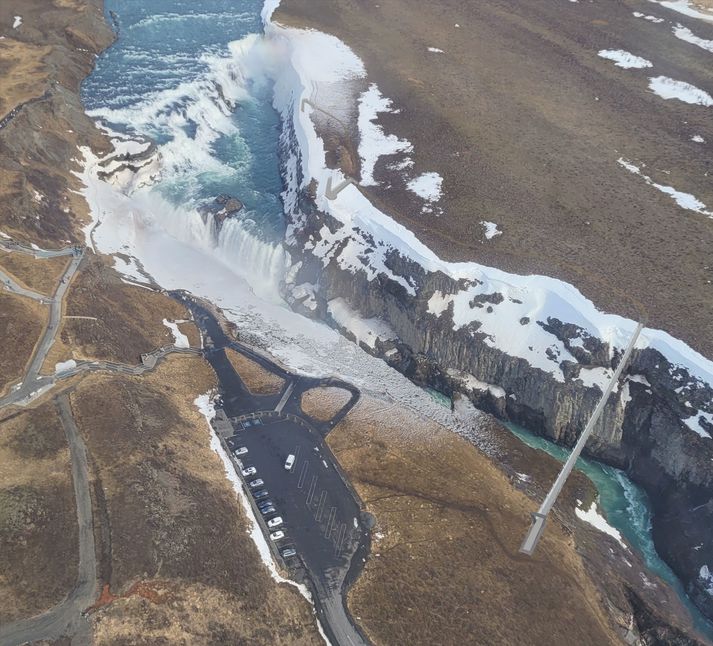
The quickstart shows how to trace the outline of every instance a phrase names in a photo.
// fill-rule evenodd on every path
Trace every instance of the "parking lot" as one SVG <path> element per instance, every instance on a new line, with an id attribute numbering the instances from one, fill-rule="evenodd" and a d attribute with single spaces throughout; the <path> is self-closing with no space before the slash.
<path id="1" fill-rule="evenodd" d="M 268 496 L 261 499 L 272 501 L 276 511 L 267 515 L 266 519 L 280 517 L 284 520 L 280 528 L 286 536 L 276 543 L 279 549 L 294 548 L 308 570 L 319 577 L 323 585 L 331 589 L 336 585 L 340 586 L 364 531 L 361 524 L 359 506 L 344 483 L 323 446 L 320 436 L 303 425 L 287 419 L 260 419 L 234 423 L 238 431 L 226 441 L 232 452 L 244 446 L 248 453 L 237 456 L 244 468 L 255 467 L 256 474 L 245 477 L 246 483 L 258 478 L 264 481 L 264 485 L 253 489 L 253 493 L 267 489 Z M 285 459 L 291 454 L 296 457 L 290 470 L 285 469 Z M 288 557 L 286 565 L 295 565 Z"/>
<path id="2" fill-rule="evenodd" d="M 325 443 L 325 437 L 358 401 L 360 393 L 354 386 L 332 377 L 321 379 L 295 375 L 266 357 L 228 337 L 212 312 L 186 294 L 174 291 L 173 296 L 189 307 L 200 330 L 204 344 L 204 355 L 215 371 L 220 387 L 213 427 L 242 470 L 250 469 L 242 478 L 256 514 L 264 521 L 261 525 L 268 541 L 275 546 L 292 578 L 308 584 L 313 594 L 317 613 L 327 636 L 335 644 L 361 645 L 368 643 L 346 608 L 345 593 L 363 567 L 370 545 L 368 523 L 371 517 L 361 510 L 359 497 L 339 470 L 338 464 Z M 308 390 L 325 386 L 341 388 L 352 393 L 349 401 L 328 420 L 309 419 L 300 409 L 301 395 Z M 231 348 L 280 378 L 284 384 L 279 393 L 259 394 L 251 392 L 227 357 L 225 348 Z M 267 500 L 274 509 L 262 514 L 258 506 Z M 285 535 L 273 542 L 268 535 L 278 530 Z M 291 469 L 284 469 L 288 455 L 295 455 Z M 279 526 L 267 527 L 277 516 L 283 520 Z M 262 480 L 261 486 L 249 487 L 257 479 Z M 294 550 L 294 554 L 286 554 L 284 550 Z"/>

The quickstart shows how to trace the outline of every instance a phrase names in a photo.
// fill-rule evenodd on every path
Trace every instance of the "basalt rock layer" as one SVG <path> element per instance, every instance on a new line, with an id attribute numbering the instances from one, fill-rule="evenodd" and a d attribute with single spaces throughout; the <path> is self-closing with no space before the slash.
<path id="1" fill-rule="evenodd" d="M 551 317 L 536 323 L 564 345 L 577 360 L 560 362 L 563 381 L 523 359 L 488 344 L 488 335 L 480 331 L 476 311 L 487 311 L 503 299 L 497 292 L 469 303 L 476 315 L 471 325 L 454 326 L 453 306 L 434 314 L 428 303 L 435 294 L 456 294 L 464 285 L 441 272 L 432 272 L 394 250 L 388 252 L 386 266 L 392 274 L 367 272 L 368 257 L 361 257 L 365 270 L 345 268 L 339 259 L 346 245 L 336 245 L 328 256 L 312 253 L 320 241 L 344 225 L 317 208 L 309 189 L 301 191 L 292 210 L 286 245 L 293 261 L 285 282 L 285 296 L 295 311 L 327 321 L 416 382 L 450 395 L 457 391 L 466 394 L 476 406 L 566 446 L 573 445 L 602 395 L 601 384 L 593 384 L 584 375 L 593 370 L 611 371 L 620 359 L 620 352 L 571 323 Z M 708 616 L 713 618 L 713 597 L 706 567 L 713 562 L 713 543 L 709 531 L 713 524 L 713 438 L 709 421 L 713 397 L 711 386 L 670 361 L 655 348 L 636 349 L 587 446 L 586 455 L 623 470 L 648 492 L 653 509 L 653 536 L 658 552 L 682 579 L 693 601 Z M 378 320 L 380 329 L 365 342 L 357 331 Z M 285 156 L 294 143 L 288 131 L 284 136 Z M 392 276 L 406 277 L 412 291 Z M 344 323 L 345 306 L 355 324 Z M 335 302 L 340 302 L 341 316 L 334 316 Z M 692 417 L 692 412 L 705 412 L 699 418 Z"/>

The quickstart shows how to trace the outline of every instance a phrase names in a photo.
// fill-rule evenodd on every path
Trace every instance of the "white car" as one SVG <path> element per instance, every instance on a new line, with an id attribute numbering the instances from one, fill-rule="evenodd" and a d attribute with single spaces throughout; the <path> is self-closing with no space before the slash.
<path id="1" fill-rule="evenodd" d="M 238 456 L 244 455 L 248 453 L 248 451 L 247 447 L 241 446 L 243 447 L 238 447 L 234 452 L 235 455 Z"/>
<path id="2" fill-rule="evenodd" d="M 264 485 L 264 481 L 262 479 L 258 478 L 250 482 L 249 483 L 250 488 L 255 489 L 256 489 L 263 486 Z"/>
<path id="3" fill-rule="evenodd" d="M 295 455 L 290 453 L 287 457 L 286 462 L 285 460 L 284 468 L 289 471 L 291 470 L 294 464 L 295 460 Z"/>
<path id="4" fill-rule="evenodd" d="M 252 476 L 256 474 L 257 472 L 256 468 L 251 466 L 250 467 L 244 468 L 241 472 L 244 477 Z"/>
<path id="5" fill-rule="evenodd" d="M 270 533 L 270 539 L 273 541 L 277 541 L 283 539 L 285 535 L 283 531 L 281 530 L 277 530 L 277 531 Z"/>
<path id="6" fill-rule="evenodd" d="M 277 528 L 283 524 L 283 521 L 281 517 L 278 516 L 266 522 L 269 529 Z"/>

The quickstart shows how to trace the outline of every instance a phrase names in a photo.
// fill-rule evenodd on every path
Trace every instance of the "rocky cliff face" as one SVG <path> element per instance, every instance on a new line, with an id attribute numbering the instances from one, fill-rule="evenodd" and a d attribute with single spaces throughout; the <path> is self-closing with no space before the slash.
<path id="1" fill-rule="evenodd" d="M 564 445 L 572 445 L 602 395 L 601 385 L 620 359 L 620 352 L 568 321 L 551 318 L 535 322 L 562 345 L 575 360 L 559 360 L 556 350 L 548 350 L 548 357 L 560 367 L 563 379 L 487 342 L 488 335 L 479 330 L 478 312 L 489 313 L 505 298 L 498 291 L 476 297 L 469 304 L 474 316 L 468 325 L 454 325 L 454 303 L 435 311 L 431 299 L 457 294 L 465 285 L 441 272 L 431 272 L 392 249 L 386 254 L 385 270 L 374 274 L 367 251 L 357 257 L 365 269 L 351 259 L 343 261 L 347 243 L 332 243 L 334 233 L 344 225 L 317 209 L 308 190 L 293 195 L 286 245 L 294 263 L 285 280 L 285 297 L 298 312 L 327 320 L 418 383 L 447 393 L 464 392 L 477 406 Z M 685 583 L 692 598 L 705 614 L 713 618 L 712 582 L 704 576 L 713 562 L 713 445 L 711 420 L 713 392 L 710 386 L 670 361 L 654 348 L 636 349 L 586 448 L 588 456 L 622 469 L 649 493 L 654 510 L 654 538 L 658 551 Z M 293 138 L 288 127 L 283 135 L 284 158 L 295 154 Z M 326 237 L 332 246 L 328 254 L 314 252 Z M 517 343 L 517 326 L 513 326 L 513 343 Z M 365 326 L 375 331 L 363 338 Z M 348 235 L 365 235 L 354 228 Z M 529 319 L 516 322 L 522 326 L 532 323 Z"/>

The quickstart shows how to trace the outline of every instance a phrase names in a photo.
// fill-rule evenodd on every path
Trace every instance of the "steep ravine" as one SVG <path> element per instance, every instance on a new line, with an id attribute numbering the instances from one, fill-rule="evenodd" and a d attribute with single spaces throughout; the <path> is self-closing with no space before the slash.
<path id="1" fill-rule="evenodd" d="M 302 191 L 288 217 L 290 225 L 286 245 L 293 262 L 284 287 L 287 301 L 302 314 L 327 320 L 350 337 L 356 336 L 332 317 L 328 302 L 341 298 L 361 320 L 377 319 L 391 328 L 391 334 L 360 345 L 415 381 L 445 393 L 463 392 L 479 407 L 566 446 L 571 446 L 602 395 L 599 386 L 577 379 L 581 369 L 613 368 L 619 356 L 600 340 L 587 335 L 581 328 L 555 318 L 536 322 L 561 342 L 578 362 L 562 361 L 563 381 L 521 359 L 487 344 L 476 323 L 456 329 L 453 323 L 453 304 L 438 315 L 429 311 L 429 301 L 435 292 L 454 294 L 464 286 L 441 272 L 430 272 L 393 250 L 387 255 L 387 265 L 393 276 L 404 277 L 414 288 L 415 295 L 384 272 L 371 279 L 365 271 L 341 268 L 338 247 L 327 257 L 309 252 L 327 231 L 334 233 L 342 224 L 318 209 L 309 191 Z M 646 490 L 654 507 L 653 533 L 657 551 L 683 581 L 693 601 L 707 617 L 713 618 L 713 600 L 701 570 L 713 561 L 713 544 L 709 531 L 713 524 L 713 441 L 691 430 L 682 420 L 691 418 L 691 407 L 710 412 L 713 393 L 710 386 L 669 362 L 657 349 L 636 349 L 616 392 L 612 396 L 586 450 L 590 457 L 621 469 Z M 288 123 L 283 134 L 284 171 L 300 167 L 288 158 L 299 153 Z M 503 297 L 496 292 L 470 305 L 485 310 Z M 698 421 L 703 431 L 712 431 L 703 417 Z"/>

